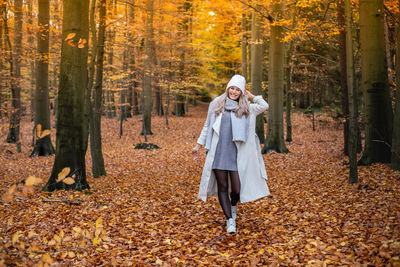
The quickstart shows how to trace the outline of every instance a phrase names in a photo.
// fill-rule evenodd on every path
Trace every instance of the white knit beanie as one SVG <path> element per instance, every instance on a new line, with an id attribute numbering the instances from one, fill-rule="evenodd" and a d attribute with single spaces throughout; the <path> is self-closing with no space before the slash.
<path id="1" fill-rule="evenodd" d="M 244 77 L 240 75 L 236 74 L 237 75 L 234 75 L 228 83 L 226 89 L 227 89 L 232 86 L 235 86 L 239 88 L 242 92 L 244 95 L 246 81 Z"/>

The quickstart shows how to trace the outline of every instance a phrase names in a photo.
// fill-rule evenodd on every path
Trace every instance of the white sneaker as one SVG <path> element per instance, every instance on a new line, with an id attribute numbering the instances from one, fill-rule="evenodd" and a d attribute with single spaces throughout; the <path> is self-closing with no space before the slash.
<path id="1" fill-rule="evenodd" d="M 227 221 L 227 233 L 232 233 L 236 232 L 236 224 L 234 219 L 233 218 L 229 218 Z"/>
<path id="2" fill-rule="evenodd" d="M 236 220 L 237 216 L 237 205 L 235 206 L 231 206 L 231 214 L 233 219 Z"/>

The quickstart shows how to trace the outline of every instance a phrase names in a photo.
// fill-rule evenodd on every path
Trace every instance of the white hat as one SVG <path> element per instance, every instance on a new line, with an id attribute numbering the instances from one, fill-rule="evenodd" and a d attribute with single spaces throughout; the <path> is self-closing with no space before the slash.
<path id="1" fill-rule="evenodd" d="M 232 86 L 235 86 L 239 88 L 242 92 L 244 95 L 246 81 L 244 77 L 240 75 L 236 74 L 237 75 L 234 75 L 228 83 L 226 89 L 227 89 Z"/>

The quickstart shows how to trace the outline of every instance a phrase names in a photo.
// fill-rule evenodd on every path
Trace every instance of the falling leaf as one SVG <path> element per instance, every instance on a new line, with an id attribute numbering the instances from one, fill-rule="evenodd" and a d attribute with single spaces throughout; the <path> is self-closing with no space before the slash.
<path id="1" fill-rule="evenodd" d="M 78 48 L 84 48 L 86 43 L 87 43 L 86 39 L 80 39 L 78 43 Z"/>
<path id="2" fill-rule="evenodd" d="M 45 129 L 45 131 L 44 129 L 40 135 L 40 139 L 45 137 L 51 134 L 51 131 L 47 129 Z"/>
<path id="3" fill-rule="evenodd" d="M 62 180 L 65 184 L 71 185 L 75 183 L 75 180 L 73 178 L 69 177 L 66 178 Z"/>
<path id="4" fill-rule="evenodd" d="M 69 41 L 70 40 L 76 36 L 76 33 L 72 33 L 68 34 L 68 35 L 65 40 L 65 41 Z"/>
<path id="5" fill-rule="evenodd" d="M 70 172 L 70 168 L 69 167 L 65 167 L 58 175 L 57 182 L 59 182 L 65 178 Z"/>
<path id="6" fill-rule="evenodd" d="M 29 176 L 25 181 L 25 185 L 28 186 L 32 186 L 38 184 L 42 182 L 42 179 L 32 176 Z"/>
<path id="7" fill-rule="evenodd" d="M 42 128 L 41 124 L 37 124 L 36 127 L 36 135 L 39 139 L 40 137 L 42 132 Z"/>

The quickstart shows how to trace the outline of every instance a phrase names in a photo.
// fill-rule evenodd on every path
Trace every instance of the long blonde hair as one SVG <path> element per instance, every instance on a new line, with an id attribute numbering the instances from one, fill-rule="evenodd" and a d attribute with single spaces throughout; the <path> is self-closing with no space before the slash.
<path id="1" fill-rule="evenodd" d="M 235 109 L 235 113 L 236 117 L 241 118 L 244 114 L 244 116 L 248 117 L 250 113 L 250 108 L 249 103 L 247 99 L 247 96 L 246 98 L 242 92 L 238 100 L 238 104 L 236 108 Z M 228 92 L 229 88 L 227 88 L 225 92 L 220 96 L 215 105 L 214 112 L 216 116 L 224 112 L 225 108 L 225 102 L 227 97 L 228 99 Z"/>

